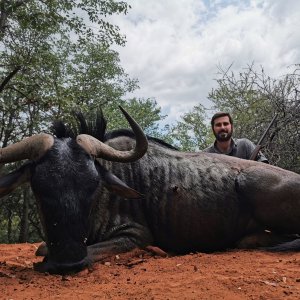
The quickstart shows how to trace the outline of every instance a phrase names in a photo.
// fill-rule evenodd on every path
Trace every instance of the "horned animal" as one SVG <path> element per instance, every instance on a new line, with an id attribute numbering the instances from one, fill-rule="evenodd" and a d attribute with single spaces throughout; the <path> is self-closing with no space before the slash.
<path id="1" fill-rule="evenodd" d="M 133 131 L 118 130 L 111 133 L 94 135 L 103 138 L 102 142 L 88 133 L 72 134 L 63 126 L 58 126 L 55 135 L 43 133 L 34 135 L 0 150 L 0 163 L 8 163 L 28 159 L 20 168 L 0 178 L 0 197 L 6 195 L 25 182 L 29 182 L 38 205 L 41 222 L 45 235 L 45 241 L 47 246 L 44 261 L 34 266 L 37 271 L 62 274 L 79 271 L 93 263 L 101 260 L 104 256 L 128 251 L 135 248 L 143 249 L 150 245 L 155 246 L 167 252 L 182 254 L 192 252 L 211 252 L 241 246 L 248 237 L 268 230 L 274 234 L 283 235 L 300 233 L 300 175 L 271 165 L 215 154 L 200 152 L 191 153 L 177 151 L 163 141 L 146 136 L 141 128 L 127 112 L 121 108 Z"/>

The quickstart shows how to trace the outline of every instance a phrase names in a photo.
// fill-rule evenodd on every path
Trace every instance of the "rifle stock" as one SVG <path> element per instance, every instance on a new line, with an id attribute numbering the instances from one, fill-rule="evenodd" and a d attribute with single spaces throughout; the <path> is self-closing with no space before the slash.
<path id="1" fill-rule="evenodd" d="M 261 148 L 261 145 L 257 145 L 251 154 L 251 155 L 249 159 L 250 160 L 256 160 L 256 158 Z"/>

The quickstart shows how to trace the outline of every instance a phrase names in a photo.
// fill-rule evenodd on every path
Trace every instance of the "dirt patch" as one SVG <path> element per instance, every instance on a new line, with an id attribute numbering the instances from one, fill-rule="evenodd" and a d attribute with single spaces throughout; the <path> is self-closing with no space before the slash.
<path id="1" fill-rule="evenodd" d="M 0 299 L 119 299 L 249 299 L 300 299 L 300 253 L 270 253 L 259 251 L 233 251 L 210 254 L 197 253 L 181 256 L 176 256 L 163 258 L 154 256 L 148 252 L 138 250 L 112 257 L 108 262 L 95 264 L 91 270 L 85 270 L 78 274 L 65 276 L 58 275 L 40 274 L 33 270 L 33 263 L 42 260 L 33 254 L 39 244 L 19 244 L 9 245 L 1 244 L 0 249 Z"/>

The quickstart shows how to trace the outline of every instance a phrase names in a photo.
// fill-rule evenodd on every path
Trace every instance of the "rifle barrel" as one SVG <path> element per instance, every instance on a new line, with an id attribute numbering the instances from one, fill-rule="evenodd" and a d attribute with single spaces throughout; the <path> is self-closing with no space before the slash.
<path id="1" fill-rule="evenodd" d="M 261 137 L 257 144 L 257 145 L 261 145 L 267 134 L 274 122 L 277 117 L 277 114 L 275 114 L 268 126 L 267 128 Z"/>
<path id="2" fill-rule="evenodd" d="M 255 148 L 251 154 L 250 159 L 251 160 L 256 160 L 256 158 L 262 146 L 262 143 L 265 138 L 267 134 L 274 122 L 277 117 L 277 114 L 275 114 L 268 126 L 267 128 L 259 140 Z"/>

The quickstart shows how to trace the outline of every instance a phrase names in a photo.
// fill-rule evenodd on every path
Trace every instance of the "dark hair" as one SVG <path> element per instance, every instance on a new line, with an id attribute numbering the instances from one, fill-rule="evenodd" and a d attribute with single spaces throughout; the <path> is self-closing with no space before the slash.
<path id="1" fill-rule="evenodd" d="M 228 116 L 230 123 L 231 124 L 233 124 L 233 122 L 232 118 L 230 114 L 226 112 L 218 112 L 214 114 L 211 119 L 211 125 L 213 129 L 215 119 L 226 116 Z"/>

